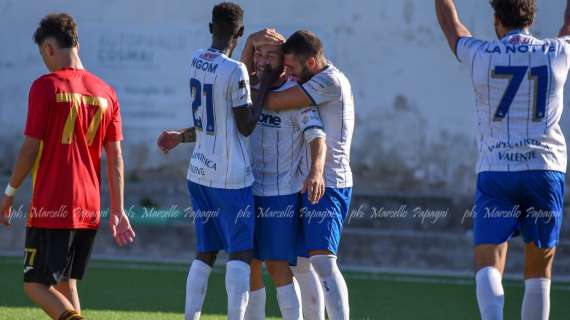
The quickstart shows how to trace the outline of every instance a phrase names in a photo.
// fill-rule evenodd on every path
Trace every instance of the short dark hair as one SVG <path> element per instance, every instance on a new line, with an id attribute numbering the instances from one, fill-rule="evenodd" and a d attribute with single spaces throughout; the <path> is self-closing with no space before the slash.
<path id="1" fill-rule="evenodd" d="M 234 36 L 243 25 L 243 11 L 241 7 L 237 4 L 230 2 L 224 2 L 217 5 L 213 8 L 212 15 L 212 23 L 214 27 L 214 33 L 218 35 L 229 37 L 230 36 Z"/>
<path id="2" fill-rule="evenodd" d="M 533 24 L 536 10 L 536 0 L 490 0 L 490 3 L 495 12 L 495 16 L 500 20 L 503 25 L 508 28 L 524 28 Z"/>
<path id="3" fill-rule="evenodd" d="M 323 55 L 324 51 L 321 41 L 313 32 L 305 30 L 299 30 L 292 34 L 286 41 L 283 46 L 283 54 L 293 54 L 302 58 L 305 59 L 312 57 L 317 57 Z"/>
<path id="4" fill-rule="evenodd" d="M 34 41 L 37 45 L 41 45 L 45 39 L 51 37 L 55 38 L 58 44 L 62 48 L 70 48 L 78 46 L 78 39 L 77 24 L 71 16 L 65 13 L 54 13 L 46 16 L 41 20 L 38 27 L 35 32 L 33 37 Z"/>

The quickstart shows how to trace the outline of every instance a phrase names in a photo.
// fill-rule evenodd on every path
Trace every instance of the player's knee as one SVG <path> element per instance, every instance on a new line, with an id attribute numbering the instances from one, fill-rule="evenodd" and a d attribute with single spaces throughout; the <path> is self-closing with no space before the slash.
<path id="1" fill-rule="evenodd" d="M 38 295 L 41 291 L 44 291 L 48 289 L 46 285 L 38 283 L 29 282 L 25 282 L 23 285 L 23 289 L 25 294 L 30 298 L 31 298 Z"/>
<path id="2" fill-rule="evenodd" d="M 552 268 L 555 252 L 555 248 L 548 248 L 542 249 L 537 247 L 532 243 L 525 245 L 525 266 L 524 275 L 526 279 L 533 278 L 551 278 Z"/>
<path id="3" fill-rule="evenodd" d="M 274 284 L 278 287 L 292 283 L 293 279 L 293 275 L 290 269 L 287 261 L 267 261 L 266 263 L 268 271 L 272 280 Z"/>
<path id="4" fill-rule="evenodd" d="M 337 257 L 333 255 L 330 254 L 326 255 L 313 255 L 310 257 L 310 261 L 316 272 L 321 278 L 330 276 L 337 267 L 336 260 L 337 262 Z"/>
<path id="5" fill-rule="evenodd" d="M 229 258 L 229 260 L 236 260 L 244 262 L 250 265 L 254 255 L 253 250 L 245 250 L 247 251 L 242 251 L 230 253 Z"/>
<path id="6" fill-rule="evenodd" d="M 303 257 L 297 257 L 297 262 L 296 266 L 292 266 L 291 268 L 294 273 L 307 273 L 311 271 L 311 264 L 309 258 Z"/>
<path id="7" fill-rule="evenodd" d="M 196 259 L 201 261 L 205 263 L 211 267 L 213 267 L 214 264 L 216 260 L 218 252 L 198 252 L 196 256 Z"/>
<path id="8" fill-rule="evenodd" d="M 486 267 L 493 267 L 503 273 L 506 258 L 507 248 L 507 243 L 496 245 L 479 245 L 475 247 L 475 271 L 477 272 L 482 269 Z"/>

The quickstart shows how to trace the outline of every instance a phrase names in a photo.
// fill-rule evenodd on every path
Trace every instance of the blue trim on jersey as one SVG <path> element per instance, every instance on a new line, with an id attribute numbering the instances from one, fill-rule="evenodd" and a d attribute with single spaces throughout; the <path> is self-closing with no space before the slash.
<path id="1" fill-rule="evenodd" d="M 314 106 L 318 106 L 314 99 L 313 98 L 309 93 L 304 87 L 303 84 L 299 84 L 299 86 L 311 101 L 313 105 Z"/>
<path id="2" fill-rule="evenodd" d="M 254 196 L 256 212 L 255 241 L 255 258 L 262 261 L 273 260 L 288 260 L 290 265 L 296 265 L 297 241 L 297 230 L 299 222 L 298 218 L 301 202 L 299 193 L 280 196 Z"/>
<path id="3" fill-rule="evenodd" d="M 306 127 L 303 131 L 304 132 L 310 129 L 318 128 L 319 129 L 324 130 L 322 126 L 317 125 L 314 125 Z"/>
<path id="4" fill-rule="evenodd" d="M 565 180 L 565 174 L 557 171 L 521 171 L 517 172 L 483 172 L 478 174 L 473 226 L 474 227 L 474 245 L 491 244 L 500 244 L 507 241 L 512 237 L 521 234 L 525 243 L 534 242 L 538 248 L 551 248 L 557 246 L 563 218 L 563 203 Z"/>
<path id="5" fill-rule="evenodd" d="M 190 192 L 193 210 L 196 235 L 196 244 L 198 252 L 216 252 L 223 249 L 228 253 L 250 250 L 254 249 L 254 235 L 255 217 L 253 211 L 254 205 L 252 192 L 252 188 L 248 187 L 240 189 L 225 189 L 208 187 L 188 180 L 188 188 Z"/>
<path id="6" fill-rule="evenodd" d="M 234 109 L 241 108 L 249 108 L 250 104 L 244 104 L 239 106 L 233 107 Z"/>
<path id="7" fill-rule="evenodd" d="M 326 187 L 324 195 L 318 203 L 314 205 L 308 201 L 308 193 L 302 194 L 302 206 L 300 214 L 303 221 L 303 237 L 304 245 L 300 245 L 299 256 L 305 256 L 311 250 L 327 250 L 336 255 L 337 253 L 344 221 L 348 213 L 352 195 L 352 188 L 338 188 Z"/>
<path id="8" fill-rule="evenodd" d="M 473 37 L 458 37 L 458 38 L 455 43 L 455 47 L 454 52 L 453 52 L 457 60 L 461 63 L 463 63 L 459 58 L 457 54 L 457 50 L 459 43 L 459 41 L 463 39 L 468 39 Z"/>

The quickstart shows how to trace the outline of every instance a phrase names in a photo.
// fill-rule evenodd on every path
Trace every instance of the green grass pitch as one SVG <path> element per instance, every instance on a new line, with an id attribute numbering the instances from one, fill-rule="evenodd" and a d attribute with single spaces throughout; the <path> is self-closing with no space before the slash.
<path id="1" fill-rule="evenodd" d="M 92 261 L 85 280 L 79 286 L 84 316 L 88 319 L 113 320 L 134 319 L 147 320 L 156 320 L 183 319 L 184 295 L 187 265 L 125 262 Z M 393 274 L 375 274 L 346 272 L 345 276 L 349 287 L 352 319 L 466 319 L 478 319 L 473 279 L 452 277 L 412 276 Z M 0 257 L 0 320 L 47 319 L 38 308 L 33 307 L 24 295 L 21 282 L 22 272 L 21 259 Z M 226 306 L 223 269 L 217 267 L 211 275 L 202 319 L 225 319 L 224 313 Z M 570 312 L 570 283 L 558 283 L 554 282 L 551 294 L 551 319 L 567 319 Z M 505 281 L 506 300 L 505 319 L 520 319 L 520 304 L 522 300 L 523 286 L 521 281 Z M 278 320 L 279 314 L 274 290 L 270 285 L 270 280 L 266 277 L 268 288 L 267 316 Z"/>

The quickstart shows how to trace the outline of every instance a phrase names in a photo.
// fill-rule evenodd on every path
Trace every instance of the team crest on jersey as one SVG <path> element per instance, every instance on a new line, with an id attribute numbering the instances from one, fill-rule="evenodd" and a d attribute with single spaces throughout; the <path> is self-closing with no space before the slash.
<path id="1" fill-rule="evenodd" d="M 528 44 L 531 42 L 531 38 L 525 36 L 517 35 L 512 37 L 508 40 L 509 44 Z"/>
<path id="2" fill-rule="evenodd" d="M 209 51 L 205 51 L 200 55 L 200 59 L 202 59 L 208 61 L 212 61 L 218 57 L 220 55 L 217 53 Z"/>

